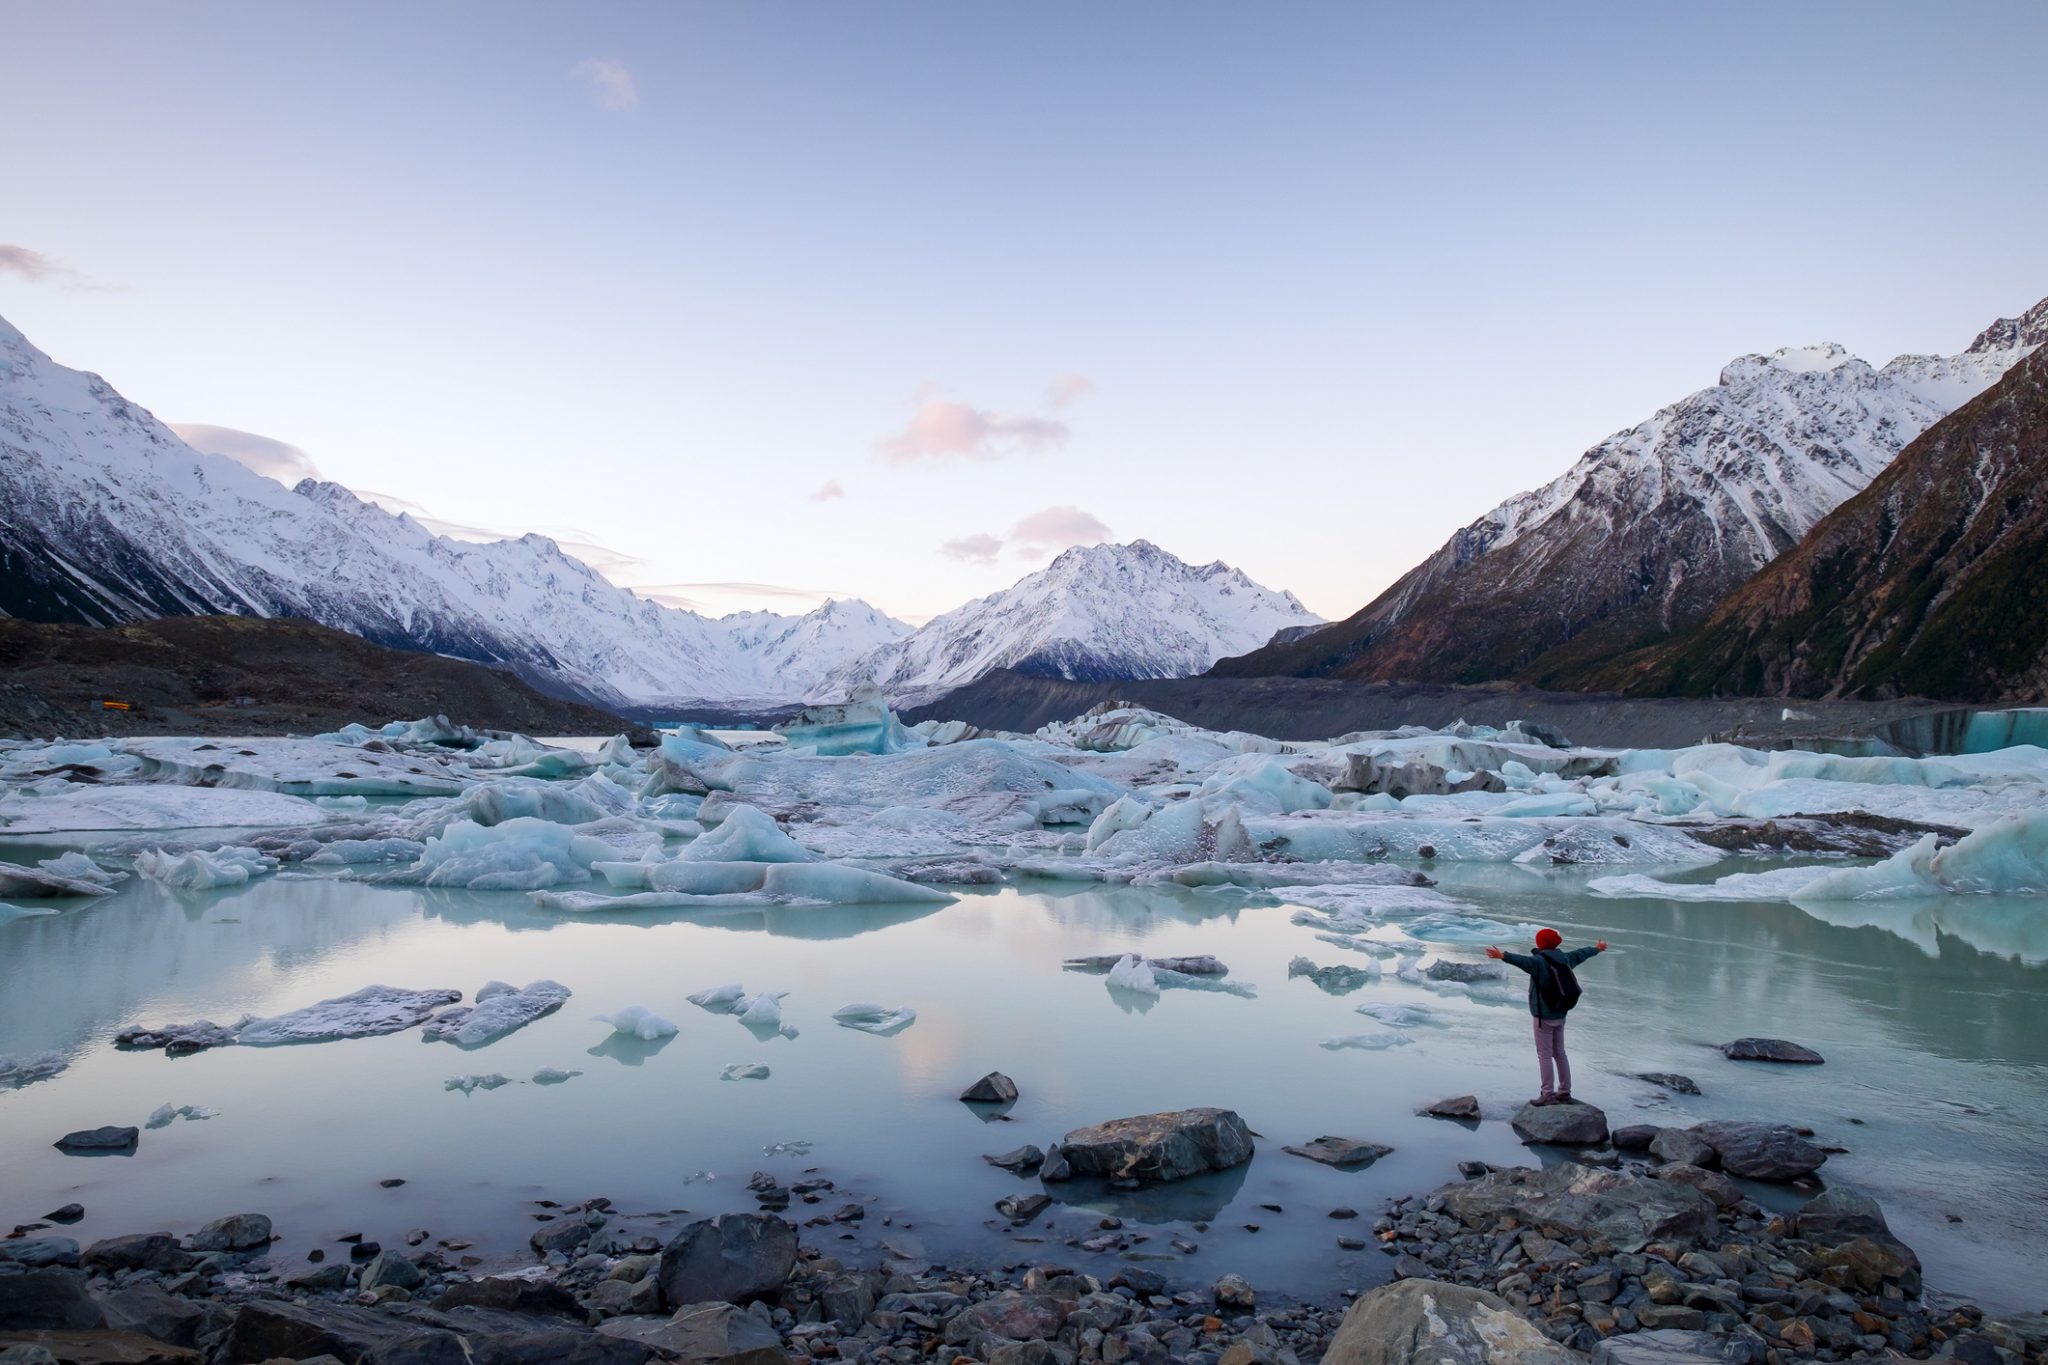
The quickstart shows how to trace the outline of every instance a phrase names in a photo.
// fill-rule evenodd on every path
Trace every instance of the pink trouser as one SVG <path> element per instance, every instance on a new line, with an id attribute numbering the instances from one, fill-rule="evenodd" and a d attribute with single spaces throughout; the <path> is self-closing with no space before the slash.
<path id="1" fill-rule="evenodd" d="M 1564 1042 L 1565 1020 L 1533 1019 L 1534 1035 L 1539 1064 L 1541 1096 L 1549 1097 L 1557 1093 L 1569 1093 L 1571 1086 L 1570 1070 Z"/>

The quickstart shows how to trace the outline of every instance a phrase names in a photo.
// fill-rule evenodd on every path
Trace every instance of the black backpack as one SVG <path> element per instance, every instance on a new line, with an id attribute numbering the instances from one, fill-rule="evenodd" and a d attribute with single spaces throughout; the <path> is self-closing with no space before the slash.
<path id="1" fill-rule="evenodd" d="M 1549 968 L 1541 975 L 1538 985 L 1539 995 L 1545 1007 L 1560 1014 L 1568 1013 L 1580 1001 L 1582 990 L 1571 966 L 1552 950 L 1541 950 L 1535 956 Z"/>

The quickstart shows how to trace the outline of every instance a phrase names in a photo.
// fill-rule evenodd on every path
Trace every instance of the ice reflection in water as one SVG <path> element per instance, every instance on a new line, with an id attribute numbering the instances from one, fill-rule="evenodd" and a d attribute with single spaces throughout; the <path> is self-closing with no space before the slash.
<path id="1" fill-rule="evenodd" d="M 550 915 L 518 895 L 424 891 L 288 875 L 222 892 L 176 894 L 138 879 L 98 902 L 0 925 L 0 1053 L 65 1052 L 74 1064 L 60 1076 L 0 1095 L 0 1148 L 9 1154 L 6 1210 L 19 1222 L 72 1199 L 88 1207 L 80 1238 L 163 1227 L 183 1231 L 228 1212 L 262 1210 L 277 1219 L 289 1259 L 348 1229 L 388 1239 L 415 1225 L 521 1260 L 531 1199 L 609 1196 L 627 1210 L 744 1209 L 749 1172 L 817 1169 L 914 1225 L 933 1258 L 1020 1259 L 1016 1236 L 1047 1238 L 1043 1255 L 1094 1263 L 1063 1243 L 1110 1213 L 1149 1233 L 1148 1256 L 1183 1238 L 1201 1250 L 1167 1272 L 1202 1284 L 1227 1269 L 1300 1293 L 1329 1294 L 1385 1276 L 1386 1257 L 1336 1250 L 1331 1207 L 1360 1209 L 1452 1179 L 1458 1160 L 1528 1160 L 1502 1121 L 1457 1125 L 1415 1114 L 1430 1099 L 1471 1091 L 1495 1120 L 1531 1091 L 1529 1037 L 1516 990 L 1377 980 L 1339 998 L 1287 970 L 1297 955 L 1324 965 L 1365 960 L 1290 922 L 1290 906 L 1243 895 L 1028 882 L 938 906 Z M 1624 1122 L 1755 1116 L 1805 1122 L 1849 1150 L 1825 1174 L 1875 1191 L 1928 1265 L 1930 1283 L 2012 1308 L 2039 1306 L 2035 1267 L 2048 1260 L 2048 1182 L 2035 1149 L 2048 1117 L 2048 908 L 2036 899 L 1796 907 L 1597 900 L 1573 870 L 1439 867 L 1444 889 L 1503 924 L 1554 923 L 1574 942 L 1604 935 L 1616 950 L 1582 972 L 1589 996 L 1570 1027 L 1578 1090 Z M 125 1025 L 277 1013 L 368 985 L 460 986 L 557 979 L 576 992 L 567 1007 L 469 1055 L 422 1043 L 417 1032 L 304 1048 L 220 1050 L 182 1059 L 114 1051 L 110 1036 Z M 1080 1182 L 1057 1189 L 1052 1228 L 1009 1229 L 990 1206 L 1025 1183 L 978 1158 L 1122 1114 L 1194 1105 L 1236 1107 L 1263 1137 L 1251 1166 L 1168 1190 L 1127 1194 Z M 1066 958 L 1131 951 L 1151 956 L 1215 953 L 1258 998 L 1198 990 L 1114 994 L 1102 976 L 1062 970 Z M 86 1163 L 47 1146 L 68 1129 L 141 1121 L 161 1104 L 205 1106 L 220 1117 L 146 1132 L 134 1158 Z M 687 1004 L 688 994 L 729 980 L 778 991 L 799 1038 L 761 1037 Z M 1789 1037 L 1819 1048 L 1827 1066 L 1794 1070 L 1726 1063 L 1708 1045 L 1743 1033 Z M 1369 1138 L 1397 1149 L 1365 1172 L 1332 1171 L 1279 1150 L 1324 1134 Z M 857 999 L 915 1006 L 918 1025 L 887 1039 L 833 1026 L 832 1011 Z M 638 1002 L 680 1023 L 680 1035 L 644 1044 L 589 1019 Z M 1016 1077 L 1023 1097 L 1003 1111 L 958 1103 L 958 1091 L 991 1068 Z M 1479 945 L 1406 942 L 1393 922 L 1361 942 L 1475 959 Z M 1670 1097 L 1624 1074 L 1662 1069 L 1694 1075 L 1704 1096 Z M 1322 1049 L 1323 1040 L 1386 1028 L 1414 1040 L 1387 1050 Z M 838 1227 L 812 1233 L 832 1253 L 876 1252 L 879 1215 L 840 1244 Z M 1428 1028 L 1361 1018 L 1358 1005 L 1427 1005 Z M 502 1073 L 515 1083 L 463 1095 L 444 1088 L 457 1072 Z M 772 1062 L 770 1080 L 723 1085 L 727 1065 Z M 582 1069 L 571 1085 L 532 1084 L 542 1068 Z"/>

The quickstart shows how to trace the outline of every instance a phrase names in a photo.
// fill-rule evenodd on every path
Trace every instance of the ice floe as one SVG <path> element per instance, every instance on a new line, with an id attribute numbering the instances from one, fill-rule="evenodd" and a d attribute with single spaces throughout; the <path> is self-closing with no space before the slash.
<path id="1" fill-rule="evenodd" d="M 615 1033 L 649 1042 L 674 1035 L 679 1031 L 678 1026 L 642 1004 L 630 1004 L 609 1015 L 594 1016 L 595 1021 L 610 1025 Z"/>
<path id="2" fill-rule="evenodd" d="M 771 1070 L 769 1066 L 756 1063 L 735 1063 L 724 1066 L 721 1070 L 720 1079 L 724 1081 L 765 1080 L 770 1078 Z"/>
<path id="3" fill-rule="evenodd" d="M 499 1073 L 469 1074 L 448 1078 L 444 1083 L 444 1090 L 468 1095 L 478 1090 L 490 1091 L 514 1083 L 513 1079 Z"/>
<path id="4" fill-rule="evenodd" d="M 376 985 L 277 1016 L 251 1019 L 241 1025 L 235 1041 L 249 1047 L 322 1042 L 388 1034 L 418 1025 L 444 1006 L 460 1001 L 461 991 L 450 989 L 415 990 Z"/>
<path id="5" fill-rule="evenodd" d="M 860 1002 L 844 1006 L 834 1012 L 833 1017 L 841 1026 L 881 1036 L 889 1036 L 901 1032 L 917 1021 L 917 1011 L 911 1007 L 887 1007 L 874 1003 Z"/>
<path id="6" fill-rule="evenodd" d="M 558 1085 L 583 1074 L 580 1070 L 558 1068 L 550 1066 L 542 1066 L 536 1070 L 531 1078 L 533 1085 Z"/>
<path id="7" fill-rule="evenodd" d="M 49 1051 L 33 1056 L 0 1055 L 0 1088 L 17 1088 L 56 1076 L 68 1067 L 68 1060 L 60 1052 Z"/>
<path id="8" fill-rule="evenodd" d="M 211 851 L 192 850 L 181 854 L 173 854 L 158 850 L 146 850 L 134 859 L 135 871 L 173 890 L 204 891 L 239 885 L 275 870 L 279 863 L 252 847 L 225 846 Z"/>
<path id="9" fill-rule="evenodd" d="M 572 995 L 568 987 L 544 978 L 519 989 L 501 981 L 492 981 L 477 991 L 473 1006 L 457 1006 L 442 1012 L 426 1023 L 421 1033 L 426 1040 L 446 1040 L 466 1049 L 484 1046 L 560 1008 Z"/>
<path id="10" fill-rule="evenodd" d="M 166 1127 L 177 1120 L 201 1121 L 217 1117 L 220 1111 L 207 1107 L 187 1104 L 175 1106 L 167 1103 L 154 1110 L 147 1118 L 144 1127 L 154 1130 Z"/>

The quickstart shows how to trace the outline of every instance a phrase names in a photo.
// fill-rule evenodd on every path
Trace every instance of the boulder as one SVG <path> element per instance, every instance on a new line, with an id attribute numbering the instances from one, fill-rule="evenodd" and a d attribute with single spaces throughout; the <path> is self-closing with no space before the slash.
<path id="1" fill-rule="evenodd" d="M 110 1329 L 137 1334 L 178 1347 L 194 1348 L 207 1314 L 198 1304 L 169 1293 L 157 1284 L 147 1282 L 131 1285 L 102 1296 L 99 1301 Z"/>
<path id="2" fill-rule="evenodd" d="M 86 1274 L 71 1268 L 46 1267 L 0 1276 L 0 1331 L 72 1330 L 102 1328 L 107 1324 L 103 1308 L 88 1294 Z"/>
<path id="3" fill-rule="evenodd" d="M 1820 1260 L 1821 1266 L 1842 1268 L 1855 1288 L 1865 1294 L 1877 1294 L 1886 1283 L 1895 1284 L 1907 1298 L 1918 1298 L 1922 1288 L 1921 1266 L 1915 1253 L 1906 1245 L 1887 1235 L 1858 1235 L 1825 1252 Z"/>
<path id="4" fill-rule="evenodd" d="M 1712 1121 L 1696 1125 L 1689 1131 L 1712 1147 L 1723 1169 L 1732 1175 L 1762 1180 L 1783 1181 L 1809 1174 L 1827 1161 L 1827 1153 L 1788 1126 L 1750 1122 Z"/>
<path id="5" fill-rule="evenodd" d="M 1359 1297 L 1350 1308 L 1322 1357 L 1323 1365 L 1584 1365 L 1588 1357 L 1550 1340 L 1499 1297 L 1487 1291 L 1418 1277 L 1383 1286 Z"/>
<path id="6" fill-rule="evenodd" d="M 1073 1306 L 1072 1302 L 1047 1295 L 1005 1291 L 968 1307 L 947 1321 L 943 1336 L 948 1344 L 959 1345 L 969 1341 L 982 1331 L 1009 1341 L 1049 1340 L 1057 1336 Z"/>
<path id="7" fill-rule="evenodd" d="M 482 1308 L 529 1315 L 559 1317 L 580 1323 L 587 1317 L 576 1297 L 554 1282 L 534 1280 L 523 1276 L 491 1276 L 450 1286 L 433 1301 L 433 1308 L 444 1311 L 464 1307 Z"/>
<path id="8" fill-rule="evenodd" d="M 612 1318 L 599 1325 L 597 1331 L 604 1336 L 640 1343 L 662 1359 L 690 1365 L 782 1365 L 790 1359 L 775 1329 L 760 1318 L 727 1302 L 685 1305 L 672 1316 L 646 1315 Z"/>
<path id="9" fill-rule="evenodd" d="M 1611 1130 L 1610 1139 L 1613 1146 L 1623 1151 L 1646 1151 L 1661 1129 L 1655 1125 L 1640 1124 L 1624 1126 Z"/>
<path id="10" fill-rule="evenodd" d="M 141 1233 L 104 1239 L 89 1245 L 81 1255 L 85 1268 L 110 1272 L 142 1269 L 162 1271 L 181 1268 L 187 1260 L 175 1238 L 167 1232 Z"/>
<path id="11" fill-rule="evenodd" d="M 1548 1105 L 1525 1104 L 1511 1121 L 1511 1128 L 1525 1144 L 1546 1144 L 1576 1146 L 1594 1146 L 1606 1142 L 1610 1133 L 1604 1111 L 1592 1105 L 1575 1101 Z"/>
<path id="12" fill-rule="evenodd" d="M 1074 1173 L 1148 1182 L 1172 1181 L 1244 1164 L 1255 1150 L 1249 1129 L 1233 1110 L 1198 1108 L 1122 1118 L 1068 1132 L 1059 1144 L 1059 1153 Z"/>
<path id="13" fill-rule="evenodd" d="M 1242 1276 L 1232 1273 L 1219 1277 L 1214 1283 L 1211 1290 L 1213 1301 L 1218 1308 L 1239 1311 L 1252 1311 L 1256 1306 L 1256 1294 L 1251 1284 Z"/>
<path id="14" fill-rule="evenodd" d="M 1490 1171 L 1476 1179 L 1448 1184 L 1434 1193 L 1444 1201 L 1444 1211 L 1470 1228 L 1495 1231 L 1510 1220 L 1568 1241 L 1596 1240 L 1619 1250 L 1634 1251 L 1653 1241 L 1696 1246 L 1717 1234 L 1714 1203 L 1704 1194 L 1685 1185 L 1565 1162 L 1539 1169 L 1513 1168 Z"/>
<path id="15" fill-rule="evenodd" d="M 139 1143 L 139 1129 L 131 1126 L 126 1127 L 109 1125 L 87 1130 L 77 1130 L 63 1136 L 52 1145 L 68 1153 L 115 1151 L 133 1151 Z"/>
<path id="16" fill-rule="evenodd" d="M 1052 1198 L 1042 1193 L 1033 1193 L 1009 1195 L 996 1200 L 994 1208 L 1013 1223 L 1029 1223 L 1052 1205 Z"/>
<path id="17" fill-rule="evenodd" d="M 258 1300 L 243 1304 L 213 1358 L 217 1365 L 255 1365 L 281 1357 L 300 1361 L 327 1354 L 348 1365 L 358 1365 L 373 1354 L 380 1365 L 470 1365 L 470 1357 L 458 1335 L 370 1309 L 331 1303 Z"/>
<path id="18" fill-rule="evenodd" d="M 412 1291 L 424 1283 L 427 1276 L 412 1259 L 395 1250 L 384 1250 L 364 1266 L 358 1282 L 358 1290 L 367 1291 L 388 1287 Z"/>
<path id="19" fill-rule="evenodd" d="M 655 1355 L 647 1345 L 579 1329 L 561 1328 L 477 1333 L 466 1338 L 470 1365 L 646 1365 Z M 380 1355 L 373 1365 L 416 1365 L 412 1357 Z M 442 1365 L 438 1359 L 420 1359 L 417 1365 Z"/>
<path id="20" fill-rule="evenodd" d="M 55 1361 L 62 1365 L 200 1365 L 204 1358 L 194 1349 L 172 1345 L 131 1332 L 108 1330 L 53 1330 L 0 1335 L 0 1359 L 8 1359 L 8 1365 L 27 1365 L 38 1358 Z"/>
<path id="21" fill-rule="evenodd" d="M 596 1230 L 582 1213 L 578 1213 L 554 1219 L 539 1226 L 530 1236 L 529 1245 L 536 1254 L 544 1257 L 551 1252 L 573 1253 L 590 1241 Z"/>
<path id="22" fill-rule="evenodd" d="M 982 1159 L 988 1164 L 1020 1174 L 1036 1170 L 1043 1164 L 1045 1157 L 1043 1150 L 1032 1144 L 1027 1144 L 1011 1151 L 999 1154 L 984 1154 Z"/>
<path id="23" fill-rule="evenodd" d="M 198 1252 L 243 1252 L 267 1247 L 272 1238 L 272 1222 L 267 1216 L 260 1214 L 238 1214 L 209 1223 L 191 1237 L 190 1248 Z"/>
<path id="24" fill-rule="evenodd" d="M 1824 1063 L 1824 1058 L 1818 1053 L 1801 1045 L 1780 1039 L 1748 1037 L 1734 1040 L 1719 1047 L 1723 1055 L 1732 1060 L 1757 1061 L 1793 1064 L 1818 1065 Z"/>
<path id="25" fill-rule="evenodd" d="M 81 1260 L 79 1245 L 74 1239 L 60 1237 L 44 1237 L 0 1241 L 0 1262 L 9 1262 L 31 1268 L 54 1266 L 77 1266 Z"/>
<path id="26" fill-rule="evenodd" d="M 1740 1188 L 1724 1174 L 1683 1163 L 1668 1163 L 1653 1170 L 1650 1174 L 1657 1179 L 1687 1185 L 1703 1193 L 1719 1208 L 1732 1208 L 1744 1199 Z"/>
<path id="27" fill-rule="evenodd" d="M 711 1302 L 745 1303 L 780 1292 L 797 1258 L 797 1228 L 784 1220 L 767 1214 L 728 1214 L 686 1225 L 663 1251 L 657 1272 L 664 1303 L 672 1308 Z"/>
<path id="28" fill-rule="evenodd" d="M 1651 1072 L 1649 1073 L 1633 1073 L 1635 1079 L 1639 1079 L 1673 1092 L 1689 1095 L 1699 1095 L 1701 1092 L 1696 1082 L 1689 1077 L 1677 1073 Z"/>
<path id="29" fill-rule="evenodd" d="M 1331 1166 L 1361 1168 L 1392 1152 L 1391 1147 L 1360 1139 L 1330 1136 L 1323 1136 L 1305 1144 L 1284 1146 L 1283 1151 Z"/>
<path id="30" fill-rule="evenodd" d="M 1475 1095 L 1465 1095 L 1440 1099 L 1428 1106 L 1424 1111 L 1427 1116 L 1463 1120 L 1479 1120 L 1482 1116 L 1481 1107 Z"/>
<path id="31" fill-rule="evenodd" d="M 1019 1092 L 1013 1080 L 999 1071 L 992 1071 L 968 1087 L 959 1097 L 963 1102 L 974 1103 L 1006 1104 L 1016 1102 Z"/>
<path id="32" fill-rule="evenodd" d="M 1603 1338 L 1592 1350 L 1594 1365 L 1758 1365 L 1764 1358 L 1764 1342 L 1751 1333 L 1724 1336 L 1704 1331 L 1692 1331 L 1665 1328 Z"/>
<path id="33" fill-rule="evenodd" d="M 1702 1137 L 1688 1130 L 1671 1128 L 1659 1128 L 1648 1146 L 1649 1153 L 1660 1160 L 1704 1167 L 1712 1164 L 1716 1155 L 1715 1148 Z"/>
<path id="34" fill-rule="evenodd" d="M 1875 1200 L 1863 1193 L 1843 1187 L 1831 1187 L 1799 1210 L 1793 1220 L 1794 1235 L 1824 1246 L 1834 1246 L 1857 1236 L 1890 1237 L 1890 1230 L 1881 1208 Z"/>

